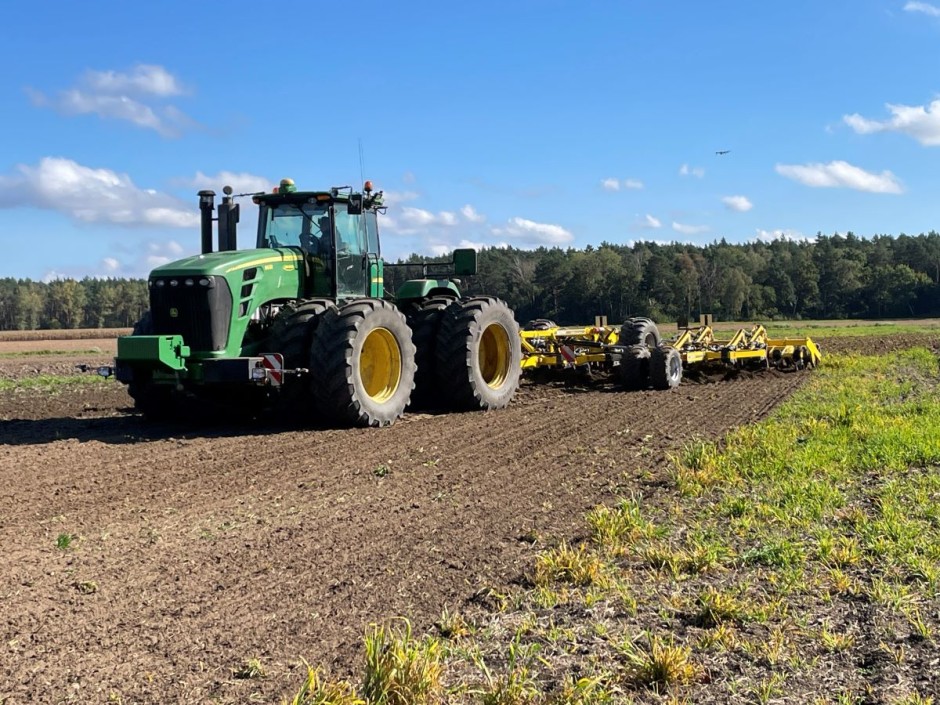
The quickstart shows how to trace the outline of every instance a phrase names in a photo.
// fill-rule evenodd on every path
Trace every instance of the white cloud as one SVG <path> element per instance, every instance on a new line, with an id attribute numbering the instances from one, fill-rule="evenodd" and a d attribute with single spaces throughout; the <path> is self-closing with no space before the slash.
<path id="1" fill-rule="evenodd" d="M 654 229 L 658 229 L 662 227 L 662 222 L 657 218 L 649 214 L 646 214 L 643 222 L 645 227 Z"/>
<path id="2" fill-rule="evenodd" d="M 139 64 L 126 73 L 111 71 L 88 71 L 80 79 L 77 86 L 61 91 L 56 96 L 48 96 L 38 90 L 26 89 L 34 104 L 40 107 L 50 107 L 65 115 L 93 114 L 103 119 L 113 119 L 129 122 L 139 127 L 153 130 L 166 138 L 178 137 L 183 131 L 195 127 L 197 123 L 173 105 L 153 104 L 157 101 L 184 93 L 180 82 L 161 66 Z"/>
<path id="3" fill-rule="evenodd" d="M 497 236 L 509 238 L 525 245 L 539 246 L 544 245 L 559 245 L 571 242 L 574 238 L 572 233 L 560 225 L 540 223 L 519 217 L 512 217 L 505 227 L 492 227 L 492 233 Z"/>
<path id="4" fill-rule="evenodd" d="M 157 65 L 139 64 L 126 73 L 114 71 L 87 71 L 83 79 L 84 83 L 98 92 L 116 94 L 129 93 L 151 95 L 163 97 L 183 94 L 184 90 L 178 79 L 161 66 Z"/>
<path id="5" fill-rule="evenodd" d="M 928 3 L 911 1 L 906 3 L 903 9 L 909 12 L 920 12 L 935 17 L 940 17 L 940 7 L 935 6 Z"/>
<path id="6" fill-rule="evenodd" d="M 113 272 L 117 272 L 120 268 L 120 262 L 116 258 L 110 257 L 103 258 L 101 263 L 103 267 L 106 271 Z"/>
<path id="7" fill-rule="evenodd" d="M 0 175 L 0 208 L 31 207 L 60 212 L 77 221 L 85 223 L 106 223 L 131 226 L 197 227 L 199 220 L 195 199 L 191 205 L 152 189 L 142 189 L 136 186 L 128 175 L 105 169 L 89 168 L 66 158 L 44 157 L 36 166 L 18 165 L 12 173 Z"/>
<path id="8" fill-rule="evenodd" d="M 276 183 L 264 177 L 244 172 L 232 172 L 223 170 L 213 175 L 208 175 L 198 170 L 195 176 L 189 179 L 178 179 L 173 183 L 191 188 L 195 192 L 210 189 L 215 191 L 217 195 L 222 195 L 222 188 L 226 185 L 231 186 L 235 193 L 249 193 L 268 192 Z"/>
<path id="9" fill-rule="evenodd" d="M 629 179 L 619 180 L 615 178 L 607 178 L 602 181 L 601 185 L 604 190 L 611 191 L 618 191 L 622 189 L 629 190 L 639 190 L 644 188 L 644 185 L 642 181 L 635 179 Z"/>
<path id="10" fill-rule="evenodd" d="M 509 246 L 507 242 L 491 243 L 487 243 L 479 241 L 473 241 L 465 239 L 461 239 L 457 244 L 453 244 L 438 242 L 430 245 L 428 249 L 430 254 L 435 257 L 444 257 L 450 254 L 454 249 L 461 248 L 472 248 L 479 251 L 489 248 L 505 248 Z"/>
<path id="11" fill-rule="evenodd" d="M 727 208 L 739 212 L 745 212 L 751 210 L 753 206 L 752 202 L 746 197 L 742 195 L 735 195 L 733 196 L 728 196 L 721 199 Z"/>
<path id="12" fill-rule="evenodd" d="M 695 235 L 708 232 L 710 228 L 705 225 L 697 225 L 683 224 L 673 221 L 672 225 L 672 229 L 684 235 Z"/>
<path id="13" fill-rule="evenodd" d="M 815 240 L 815 237 L 810 238 L 798 231 L 787 229 L 779 229 L 771 230 L 757 229 L 755 240 L 769 243 L 778 240 L 796 242 L 809 242 Z"/>
<path id="14" fill-rule="evenodd" d="M 679 174 L 682 176 L 691 176 L 700 179 L 704 177 L 705 173 L 704 168 L 700 167 L 691 167 L 687 164 L 682 164 L 679 170 Z"/>
<path id="15" fill-rule="evenodd" d="M 886 104 L 887 109 L 893 115 L 890 119 L 882 121 L 872 120 L 857 114 L 843 116 L 843 121 L 859 134 L 868 134 L 885 131 L 890 132 L 898 132 L 912 137 L 925 146 L 940 146 L 940 100 L 936 100 L 925 106 L 913 106 Z"/>
<path id="16" fill-rule="evenodd" d="M 903 192 L 903 188 L 898 179 L 889 171 L 884 171 L 879 174 L 874 174 L 843 161 L 834 161 L 827 164 L 817 163 L 802 165 L 791 165 L 777 164 L 775 168 L 778 174 L 814 188 L 847 188 L 874 193 L 882 193 L 899 194 Z"/>
<path id="17" fill-rule="evenodd" d="M 461 213 L 466 220 L 473 223 L 483 223 L 486 219 L 484 215 L 478 213 L 471 205 L 468 204 L 463 206 L 460 210 Z"/>

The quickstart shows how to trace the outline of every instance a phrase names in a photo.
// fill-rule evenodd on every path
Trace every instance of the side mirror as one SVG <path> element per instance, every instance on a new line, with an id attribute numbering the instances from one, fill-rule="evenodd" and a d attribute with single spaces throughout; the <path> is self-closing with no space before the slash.
<path id="1" fill-rule="evenodd" d="M 475 249 L 469 248 L 460 248 L 453 251 L 454 274 L 460 276 L 467 276 L 477 274 L 477 253 Z"/>
<path id="2" fill-rule="evenodd" d="M 349 196 L 349 199 L 347 209 L 348 214 L 353 215 L 361 215 L 363 208 L 363 194 L 354 193 Z"/>

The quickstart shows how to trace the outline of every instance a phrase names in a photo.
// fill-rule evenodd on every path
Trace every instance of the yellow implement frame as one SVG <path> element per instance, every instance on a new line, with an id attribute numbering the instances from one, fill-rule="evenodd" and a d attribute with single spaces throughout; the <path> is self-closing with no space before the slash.
<path id="1" fill-rule="evenodd" d="M 521 330 L 522 360 L 522 370 L 537 368 L 561 368 L 588 365 L 606 366 L 609 362 L 609 348 L 617 343 L 620 327 L 605 325 L 594 326 L 548 327 L 542 330 Z"/>
<path id="2" fill-rule="evenodd" d="M 679 350 L 684 368 L 710 363 L 721 363 L 732 366 L 773 367 L 781 369 L 800 369 L 817 365 L 822 357 L 818 346 L 809 338 L 770 338 L 764 326 L 756 324 L 749 328 L 740 328 L 727 339 L 719 339 L 710 325 L 704 323 L 696 327 L 680 328 L 680 332 L 674 340 L 664 340 L 663 344 Z M 605 319 L 599 316 L 594 326 L 546 326 L 541 330 L 521 330 L 522 365 L 523 371 L 538 368 L 602 367 L 616 367 L 626 348 L 617 344 L 621 327 L 607 325 Z"/>
<path id="3" fill-rule="evenodd" d="M 749 329 L 740 328 L 727 340 L 717 339 L 711 326 L 703 324 L 697 327 L 684 329 L 675 340 L 668 343 L 680 351 L 684 366 L 688 367 L 700 362 L 719 362 L 740 366 L 750 363 L 781 368 L 791 367 L 816 366 L 822 357 L 818 346 L 809 338 L 770 338 L 764 326 L 756 324 Z"/>

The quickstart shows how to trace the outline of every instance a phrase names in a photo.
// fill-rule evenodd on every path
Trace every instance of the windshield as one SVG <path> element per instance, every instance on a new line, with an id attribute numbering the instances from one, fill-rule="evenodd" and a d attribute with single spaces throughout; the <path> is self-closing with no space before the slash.
<path id="1" fill-rule="evenodd" d="M 331 243 L 331 230 L 328 204 L 281 204 L 267 208 L 264 226 L 264 244 L 269 247 L 300 246 L 304 251 L 316 253 L 327 250 Z"/>

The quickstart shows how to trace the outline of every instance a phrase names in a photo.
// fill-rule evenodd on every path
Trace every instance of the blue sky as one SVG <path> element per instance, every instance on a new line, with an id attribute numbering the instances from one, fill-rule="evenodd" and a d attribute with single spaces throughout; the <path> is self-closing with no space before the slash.
<path id="1" fill-rule="evenodd" d="M 136 3 L 104 1 L 47 5 L 41 14 L 24 2 L 6 5 L 0 59 L 5 128 L 0 160 L 0 238 L 5 250 L 0 277 L 144 276 L 153 266 L 199 250 L 195 191 L 231 184 L 238 192 L 269 188 L 288 175 L 304 190 L 361 184 L 359 145 L 363 146 L 364 175 L 386 192 L 390 208 L 381 225 L 385 257 L 442 253 L 458 245 L 570 246 L 643 240 L 707 243 L 723 237 L 732 242 L 852 231 L 862 236 L 924 232 L 937 227 L 940 186 L 940 3 L 893 0 L 793 0 L 785 3 L 667 0 L 351 3 Z M 245 213 L 240 233 L 242 246 L 254 241 L 254 218 Z"/>

